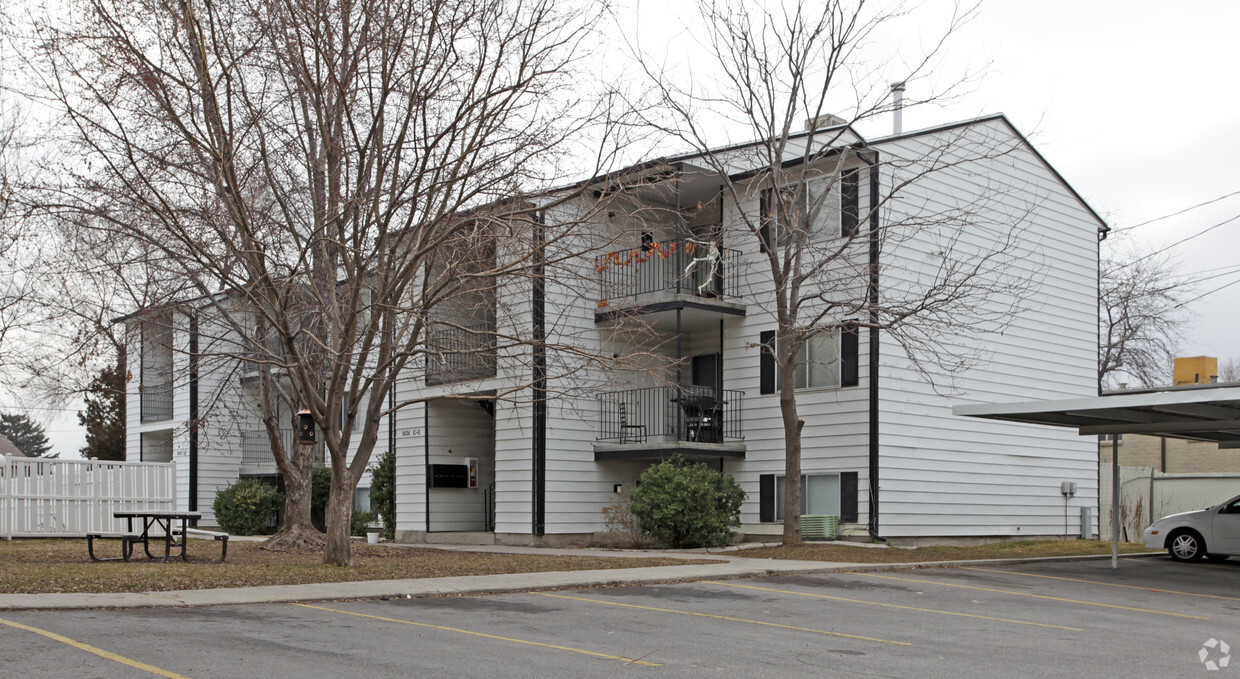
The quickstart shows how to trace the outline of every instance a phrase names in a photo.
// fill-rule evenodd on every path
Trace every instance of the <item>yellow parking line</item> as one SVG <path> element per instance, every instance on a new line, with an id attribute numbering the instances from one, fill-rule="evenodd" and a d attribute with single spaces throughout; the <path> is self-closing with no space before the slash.
<path id="1" fill-rule="evenodd" d="M 983 615 L 924 608 L 880 602 L 862 600 L 811 593 L 715 581 L 701 581 L 702 583 L 730 587 L 803 596 L 815 598 L 885 607 L 929 613 L 972 618 L 984 620 L 1034 626 L 1071 631 L 1084 631 L 1084 629 L 988 616 Z"/>
<path id="2" fill-rule="evenodd" d="M 1074 578 L 1020 572 L 976 567 L 966 567 L 962 569 L 1017 575 L 1090 584 L 1155 592 L 1234 601 L 1240 601 L 1240 598 L 1187 592 L 1105 582 Z"/>
<path id="3" fill-rule="evenodd" d="M 1131 607 L 1050 596 L 975 586 L 899 577 L 882 575 L 871 573 L 854 572 L 851 574 L 860 576 L 958 588 L 1018 596 L 1022 596 L 1077 604 L 1164 615 L 1209 621 L 1209 617 L 1198 616 L 1178 613 Z"/>
<path id="4" fill-rule="evenodd" d="M 531 592 L 543 596 L 644 610 L 669 613 L 673 613 L 724 620 L 813 633 L 888 644 L 910 646 L 909 642 L 901 642 L 827 631 L 815 629 L 733 617 L 674 609 L 668 609 L 571 596 L 540 592 Z"/>
<path id="5" fill-rule="evenodd" d="M 628 664 L 635 664 L 654 667 L 659 667 L 663 665 L 636 659 L 586 650 L 563 646 L 482 633 L 473 631 L 431 624 L 354 612 L 306 604 L 292 604 L 302 607 L 365 618 L 415 626 L 459 633 L 479 637 L 551 649 L 573 652 L 607 659 L 624 661 Z"/>
<path id="6" fill-rule="evenodd" d="M 190 679 L 183 675 L 175 673 L 122 656 L 72 639 L 56 633 L 1 618 L 0 624 L 34 633 L 127 666 L 171 679 Z"/>

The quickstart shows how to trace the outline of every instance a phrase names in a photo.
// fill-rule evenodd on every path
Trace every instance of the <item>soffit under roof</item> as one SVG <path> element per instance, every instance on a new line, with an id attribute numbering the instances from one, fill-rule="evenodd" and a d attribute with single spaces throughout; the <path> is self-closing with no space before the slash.
<path id="1" fill-rule="evenodd" d="M 1220 384 L 1158 389 L 1109 392 L 1097 397 L 1015 403 L 959 405 L 952 408 L 955 415 L 1005 421 L 1075 428 L 1080 435 L 1137 434 L 1216 442 L 1223 448 L 1240 448 L 1240 384 Z"/>

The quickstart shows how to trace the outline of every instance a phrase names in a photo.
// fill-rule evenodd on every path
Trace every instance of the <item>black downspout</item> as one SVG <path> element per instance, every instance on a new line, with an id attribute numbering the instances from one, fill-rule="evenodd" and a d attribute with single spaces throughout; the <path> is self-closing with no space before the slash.
<path id="1" fill-rule="evenodd" d="M 395 449 L 395 391 L 394 380 L 389 381 L 389 400 L 388 431 L 389 452 L 393 457 L 393 463 L 395 466 L 395 458 L 396 454 Z M 395 505 L 395 496 L 393 498 L 393 505 Z M 371 506 L 373 511 L 373 500 Z M 395 515 L 395 506 L 393 508 Z M 393 531 L 393 537 L 396 535 Z"/>
<path id="2" fill-rule="evenodd" d="M 198 448 L 199 432 L 198 382 L 199 378 L 199 345 L 198 321 L 196 315 L 190 315 L 189 320 L 189 430 L 188 434 L 189 450 L 189 494 L 188 511 L 194 512 L 198 510 L 198 474 L 199 452 Z"/>
<path id="3" fill-rule="evenodd" d="M 430 475 L 431 471 L 429 460 L 429 402 L 424 401 L 422 405 L 424 418 L 423 419 L 424 423 L 422 432 L 424 441 L 424 472 L 425 476 L 424 491 L 424 532 L 429 535 L 430 531 L 430 502 L 429 495 L 431 479 Z"/>
<path id="4" fill-rule="evenodd" d="M 190 512 L 197 512 L 198 508 L 198 316 L 190 316 Z"/>
<path id="5" fill-rule="evenodd" d="M 547 399 L 547 370 L 545 340 L 545 234 L 543 230 L 545 215 L 539 211 L 533 224 L 534 262 L 532 289 L 532 337 L 533 341 L 532 358 L 533 395 L 532 414 L 533 419 L 532 448 L 533 463 L 532 514 L 532 533 L 540 537 L 545 535 L 546 456 Z"/>
<path id="6" fill-rule="evenodd" d="M 869 452 L 869 517 L 868 532 L 872 538 L 884 541 L 879 535 L 879 358 L 880 354 L 877 307 L 879 303 L 879 255 L 880 245 L 878 152 L 874 151 L 874 160 L 870 164 L 870 225 L 868 243 L 868 259 L 870 279 L 868 285 L 868 319 L 870 326 L 869 335 L 868 384 L 869 418 L 868 442 Z"/>

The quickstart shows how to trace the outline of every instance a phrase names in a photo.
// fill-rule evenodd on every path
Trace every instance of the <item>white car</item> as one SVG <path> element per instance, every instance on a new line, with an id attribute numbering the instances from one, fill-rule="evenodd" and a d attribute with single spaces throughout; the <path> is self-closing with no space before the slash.
<path id="1" fill-rule="evenodd" d="M 1207 509 L 1170 515 L 1156 521 L 1144 531 L 1144 542 L 1147 547 L 1155 549 L 1167 549 L 1171 557 L 1178 561 L 1197 561 L 1204 557 L 1214 560 L 1223 560 L 1231 556 L 1240 555 L 1240 495 Z"/>

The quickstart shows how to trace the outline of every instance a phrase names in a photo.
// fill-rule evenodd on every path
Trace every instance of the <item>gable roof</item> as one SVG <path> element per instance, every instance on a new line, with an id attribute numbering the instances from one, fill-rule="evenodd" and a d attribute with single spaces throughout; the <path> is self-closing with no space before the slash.
<path id="1" fill-rule="evenodd" d="M 12 457 L 26 457 L 7 437 L 0 433 L 0 455 Z"/>
<path id="2" fill-rule="evenodd" d="M 1075 189 L 1046 159 L 1012 123 L 1003 113 L 997 113 L 976 118 L 913 131 L 876 138 L 870 141 L 871 146 L 929 135 L 973 125 L 999 121 L 1012 133 L 1027 150 L 1031 152 L 1044 167 L 1080 204 L 1098 223 L 1100 232 L 1104 238 L 1111 229 L 1104 219 L 1095 211 Z"/>

